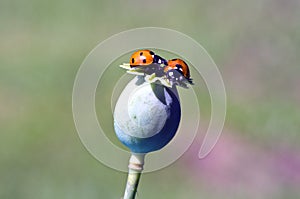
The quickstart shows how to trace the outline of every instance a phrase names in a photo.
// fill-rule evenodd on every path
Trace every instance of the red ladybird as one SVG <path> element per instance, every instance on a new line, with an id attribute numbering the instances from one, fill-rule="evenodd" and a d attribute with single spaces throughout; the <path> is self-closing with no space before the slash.
<path id="1" fill-rule="evenodd" d="M 187 81 L 188 82 L 191 84 L 193 84 L 192 80 L 190 77 L 190 73 L 188 65 L 183 60 L 179 59 L 171 59 L 173 60 L 169 60 L 167 65 L 164 69 L 165 74 L 168 80 L 173 84 L 182 84 L 182 83 Z"/>
<path id="2" fill-rule="evenodd" d="M 164 74 L 163 71 L 163 67 L 159 66 L 162 65 L 160 64 L 167 65 L 167 61 L 163 58 L 157 55 L 152 51 L 146 49 L 144 50 L 139 50 L 133 53 L 130 58 L 130 67 L 133 68 L 138 67 L 143 68 L 143 69 L 145 72 L 145 74 L 149 74 L 156 73 L 157 76 L 161 76 Z"/>

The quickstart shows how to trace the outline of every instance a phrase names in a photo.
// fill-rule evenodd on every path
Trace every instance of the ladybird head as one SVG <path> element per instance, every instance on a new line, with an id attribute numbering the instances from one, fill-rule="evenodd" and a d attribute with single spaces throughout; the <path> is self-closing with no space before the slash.
<path id="1" fill-rule="evenodd" d="M 165 67 L 168 63 L 167 60 L 166 60 L 163 58 L 155 54 L 154 57 L 153 63 L 161 65 L 162 63 Z"/>

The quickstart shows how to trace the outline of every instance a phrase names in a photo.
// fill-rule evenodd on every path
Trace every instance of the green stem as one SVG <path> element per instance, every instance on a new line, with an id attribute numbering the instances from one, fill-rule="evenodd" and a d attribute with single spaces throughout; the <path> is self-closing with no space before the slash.
<path id="1" fill-rule="evenodd" d="M 126 187 L 123 199 L 135 199 L 136 194 L 140 178 L 141 174 L 143 170 L 144 160 L 145 154 L 134 154 L 134 152 L 131 156 L 129 163 L 129 169 Z"/>

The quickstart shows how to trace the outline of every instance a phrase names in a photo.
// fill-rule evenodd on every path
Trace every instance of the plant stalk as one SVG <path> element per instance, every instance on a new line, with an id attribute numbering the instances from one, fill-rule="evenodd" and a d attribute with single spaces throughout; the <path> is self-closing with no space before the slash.
<path id="1" fill-rule="evenodd" d="M 145 154 L 138 154 L 132 153 L 131 157 L 129 161 L 129 170 L 128 175 L 127 182 L 123 199 L 135 199 L 136 194 L 140 178 L 143 169 Z"/>

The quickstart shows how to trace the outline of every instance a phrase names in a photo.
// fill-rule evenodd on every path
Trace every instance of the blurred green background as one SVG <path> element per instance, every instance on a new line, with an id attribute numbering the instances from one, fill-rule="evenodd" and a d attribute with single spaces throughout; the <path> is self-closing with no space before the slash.
<path id="1" fill-rule="evenodd" d="M 0 199 L 107 198 L 121 198 L 127 174 L 115 171 L 101 164 L 90 155 L 81 143 L 75 129 L 72 116 L 71 102 L 72 89 L 77 70 L 85 57 L 99 42 L 118 32 L 137 27 L 154 26 L 174 29 L 189 35 L 203 45 L 218 65 L 225 82 L 228 100 L 228 111 L 224 131 L 214 151 L 204 160 L 197 160 L 197 149 L 201 141 L 200 137 L 186 154 L 172 165 L 160 171 L 143 175 L 137 196 L 142 199 L 159 198 L 165 199 L 200 198 L 299 198 L 300 170 L 300 69 L 299 65 L 300 61 L 300 0 L 208 1 L 138 1 L 54 0 L 50 1 L 40 0 L 1 0 L 0 5 Z M 203 114 L 202 119 L 209 121 L 209 114 Z M 208 106 L 210 102 L 202 102 Z"/>

